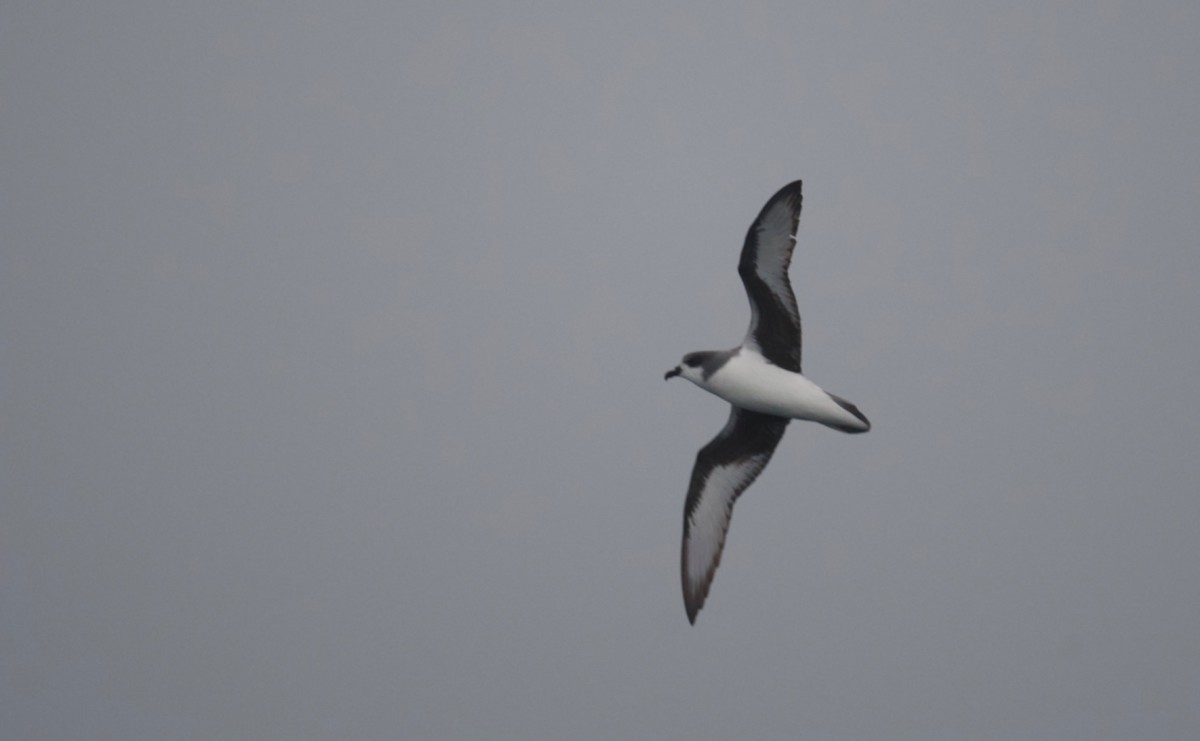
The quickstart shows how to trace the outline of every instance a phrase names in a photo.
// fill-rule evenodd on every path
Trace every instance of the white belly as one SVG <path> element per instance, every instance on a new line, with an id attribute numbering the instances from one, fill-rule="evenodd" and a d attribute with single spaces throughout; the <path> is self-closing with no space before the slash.
<path id="1" fill-rule="evenodd" d="M 740 408 L 787 418 L 810 420 L 825 424 L 861 426 L 861 422 L 840 406 L 823 390 L 801 374 L 791 372 L 769 363 L 757 353 L 743 348 L 723 365 L 708 379 L 697 384 Z"/>

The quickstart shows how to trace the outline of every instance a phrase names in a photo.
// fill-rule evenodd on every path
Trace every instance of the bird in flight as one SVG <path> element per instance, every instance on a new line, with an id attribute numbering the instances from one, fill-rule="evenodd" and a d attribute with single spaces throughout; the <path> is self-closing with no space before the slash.
<path id="1" fill-rule="evenodd" d="M 827 392 L 801 374 L 801 327 L 799 313 L 788 275 L 802 203 L 801 180 L 786 185 L 769 199 L 747 232 L 738 267 L 751 307 L 751 323 L 740 345 L 730 350 L 690 352 L 664 378 L 679 376 L 731 403 L 731 412 L 723 429 L 697 453 L 685 502 L 681 562 L 683 597 L 689 622 L 693 625 L 707 595 L 720 560 L 735 501 L 765 468 L 791 419 L 811 420 L 846 433 L 861 433 L 870 430 L 870 422 L 853 403 Z"/>

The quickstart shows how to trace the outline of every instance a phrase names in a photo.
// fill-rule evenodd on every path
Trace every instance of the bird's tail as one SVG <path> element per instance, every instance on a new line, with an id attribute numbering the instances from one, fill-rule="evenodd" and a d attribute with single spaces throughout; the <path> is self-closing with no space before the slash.
<path id="1" fill-rule="evenodd" d="M 846 419 L 835 421 L 828 421 L 822 420 L 826 425 L 843 432 L 852 434 L 863 433 L 871 430 L 871 423 L 855 404 L 832 394 L 828 394 L 835 403 L 855 418 L 854 420 Z"/>

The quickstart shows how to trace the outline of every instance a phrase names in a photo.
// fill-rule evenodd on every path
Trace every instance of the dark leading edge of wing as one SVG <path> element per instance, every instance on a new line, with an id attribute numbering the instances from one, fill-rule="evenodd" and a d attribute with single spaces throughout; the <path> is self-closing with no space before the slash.
<path id="1" fill-rule="evenodd" d="M 788 274 L 802 202 L 802 181 L 795 181 L 783 187 L 767 203 L 749 229 L 740 258 L 738 271 L 744 283 L 752 309 L 751 324 L 743 343 L 755 346 L 768 361 L 789 371 L 800 372 L 801 350 L 801 330 L 800 317 Z"/>
<path id="2" fill-rule="evenodd" d="M 697 614 L 703 605 L 720 559 L 734 504 L 739 495 L 753 482 L 765 467 L 783 435 L 789 420 L 732 407 L 727 423 L 720 433 L 698 452 L 685 504 L 683 537 L 681 555 L 681 573 L 685 605 L 689 621 L 694 624 Z"/>

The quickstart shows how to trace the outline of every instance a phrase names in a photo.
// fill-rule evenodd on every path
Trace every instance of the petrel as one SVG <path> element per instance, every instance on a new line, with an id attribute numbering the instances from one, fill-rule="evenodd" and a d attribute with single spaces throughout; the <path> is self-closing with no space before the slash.
<path id="1" fill-rule="evenodd" d="M 870 423 L 853 403 L 825 391 L 801 374 L 801 327 L 799 313 L 788 275 L 802 203 L 802 183 L 798 180 L 787 185 L 770 198 L 747 232 L 738 267 L 751 307 L 751 323 L 740 345 L 730 350 L 689 352 L 678 366 L 666 372 L 665 379 L 680 376 L 729 402 L 732 408 L 724 428 L 698 452 L 685 501 L 681 561 L 683 596 L 688 619 L 693 625 L 703 605 L 720 560 L 735 501 L 765 468 L 791 419 L 811 420 L 849 434 L 869 431 Z"/>

